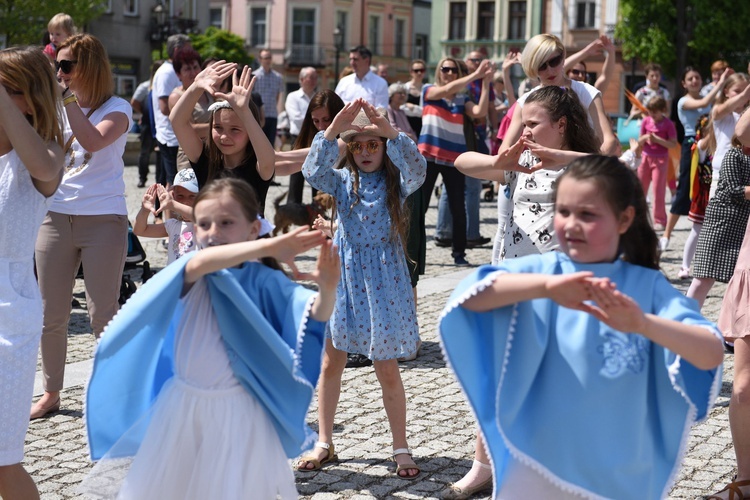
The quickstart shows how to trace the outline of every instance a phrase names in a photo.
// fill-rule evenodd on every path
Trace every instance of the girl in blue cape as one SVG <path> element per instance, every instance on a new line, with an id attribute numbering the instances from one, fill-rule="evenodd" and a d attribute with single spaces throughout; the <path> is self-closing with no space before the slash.
<path id="1" fill-rule="evenodd" d="M 96 354 L 93 374 L 87 393 L 86 419 L 92 459 L 105 458 L 85 486 L 87 493 L 128 499 L 241 498 L 298 498 L 289 460 L 316 440 L 304 421 L 319 374 L 325 324 L 333 309 L 339 274 L 338 250 L 318 231 L 310 232 L 304 227 L 280 237 L 256 240 L 262 227 L 254 188 L 242 180 L 225 178 L 212 182 L 201 191 L 194 203 L 195 236 L 201 249 L 182 258 L 155 276 L 128 302 L 106 330 Z M 321 245 L 317 268 L 310 274 L 299 273 L 293 262 L 295 255 Z M 269 257 L 288 264 L 296 277 L 315 281 L 321 291 L 317 294 L 290 281 L 284 273 L 267 265 Z M 122 484 L 111 479 L 119 472 L 112 467 L 127 474 Z"/>
<path id="2" fill-rule="evenodd" d="M 666 497 L 678 469 L 693 422 L 706 417 L 720 388 L 723 351 L 719 329 L 700 315 L 694 301 L 675 290 L 658 270 L 656 236 L 649 223 L 646 200 L 635 175 L 614 157 L 590 156 L 573 162 L 557 183 L 554 226 L 562 251 L 508 260 L 495 267 L 485 265 L 459 285 L 446 306 L 440 325 L 440 334 L 447 360 L 468 398 L 488 447 L 495 479 L 494 498 L 581 498 L 655 499 Z"/>

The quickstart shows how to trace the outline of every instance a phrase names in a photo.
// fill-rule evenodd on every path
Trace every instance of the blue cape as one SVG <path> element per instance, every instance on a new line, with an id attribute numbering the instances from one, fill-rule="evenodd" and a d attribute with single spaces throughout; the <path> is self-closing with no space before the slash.
<path id="1" fill-rule="evenodd" d="M 622 499 L 649 499 L 666 497 L 677 472 L 693 422 L 707 416 L 721 384 L 721 369 L 701 370 L 643 336 L 615 331 L 584 312 L 563 308 L 548 299 L 536 299 L 477 314 L 460 306 L 464 301 L 490 285 L 501 272 L 559 274 L 591 270 L 597 277 L 609 276 L 619 289 L 636 300 L 646 312 L 689 324 L 704 326 L 720 338 L 717 328 L 699 314 L 695 302 L 676 291 L 658 271 L 620 262 L 586 265 L 575 263 L 559 251 L 505 261 L 498 267 L 484 266 L 461 283 L 451 297 L 440 321 L 440 335 L 445 355 L 467 397 L 488 447 L 498 492 L 510 456 L 537 471 L 561 489 L 588 497 L 597 496 Z"/>
<path id="2" fill-rule="evenodd" d="M 212 303 L 234 374 L 245 389 L 257 399 L 271 418 L 288 458 L 295 457 L 314 443 L 316 435 L 307 425 L 305 420 L 321 368 L 325 324 L 307 316 L 316 293 L 290 281 L 284 274 L 257 263 L 246 263 L 241 268 L 224 270 L 205 276 Z M 165 382 L 174 375 L 174 331 L 182 311 L 181 295 L 185 265 L 196 253 L 190 253 L 158 273 L 131 297 L 107 327 L 96 350 L 92 376 L 87 390 L 85 414 L 91 458 L 97 461 L 117 443 L 117 456 L 134 456 L 146 429 L 143 420 L 150 418 L 149 411 Z M 138 430 L 127 435 L 126 443 L 117 441 L 137 425 Z"/>

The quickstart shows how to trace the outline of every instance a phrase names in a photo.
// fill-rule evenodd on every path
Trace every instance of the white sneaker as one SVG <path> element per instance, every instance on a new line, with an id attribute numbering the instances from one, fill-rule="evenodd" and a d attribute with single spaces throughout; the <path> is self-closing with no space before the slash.
<path id="1" fill-rule="evenodd" d="M 665 237 L 661 237 L 658 242 L 658 248 L 660 252 L 663 252 L 667 250 L 669 245 L 669 239 Z"/>

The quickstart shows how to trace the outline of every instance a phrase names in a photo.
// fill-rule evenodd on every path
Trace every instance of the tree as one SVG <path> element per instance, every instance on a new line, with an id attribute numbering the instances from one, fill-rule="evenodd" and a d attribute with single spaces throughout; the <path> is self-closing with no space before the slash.
<path id="1" fill-rule="evenodd" d="M 77 27 L 81 29 L 87 24 L 101 15 L 106 10 L 106 3 L 101 0 L 0 0 L 0 34 L 6 35 L 7 45 L 42 44 L 42 38 L 47 28 L 48 21 L 56 14 L 62 12 L 69 14 L 74 20 Z"/>
<path id="2" fill-rule="evenodd" d="M 750 2 L 731 0 L 621 0 L 620 5 L 621 18 L 615 29 L 615 36 L 622 44 L 624 59 L 637 58 L 643 62 L 655 62 L 661 64 L 666 75 L 679 77 L 686 66 L 696 66 L 705 77 L 711 62 L 719 58 L 725 59 L 739 71 L 745 71 L 748 58 L 747 48 L 750 44 L 750 30 L 746 29 L 750 22 Z"/>
<path id="3" fill-rule="evenodd" d="M 200 54 L 203 59 L 211 58 L 215 58 L 247 65 L 252 63 L 253 59 L 246 50 L 243 38 L 226 30 L 222 30 L 212 26 L 207 28 L 203 34 L 191 35 L 192 44 L 195 50 Z"/>

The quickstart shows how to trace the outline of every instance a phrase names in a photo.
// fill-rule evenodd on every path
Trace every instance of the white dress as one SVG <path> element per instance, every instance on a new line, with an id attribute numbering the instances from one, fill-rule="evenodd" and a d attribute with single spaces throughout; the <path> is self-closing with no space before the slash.
<path id="1" fill-rule="evenodd" d="M 141 445 L 117 494 L 117 499 L 160 500 L 269 498 L 297 499 L 298 495 L 292 470 L 272 422 L 255 398 L 242 387 L 234 375 L 218 326 L 205 281 L 201 278 L 184 297 L 184 312 L 175 333 L 175 376 L 166 383 L 154 404 L 149 425 Z M 102 488 L 96 488 L 96 497 L 103 498 L 109 496 Z M 92 494 L 93 486 L 87 493 Z"/>
<path id="2" fill-rule="evenodd" d="M 4 222 L 0 227 L 0 402 L 0 466 L 16 464 L 23 460 L 24 441 L 29 422 L 29 410 L 32 398 L 37 356 L 42 330 L 42 303 L 33 268 L 34 242 L 50 201 L 37 191 L 28 172 L 14 150 L 0 157 L 0 216 Z"/>

